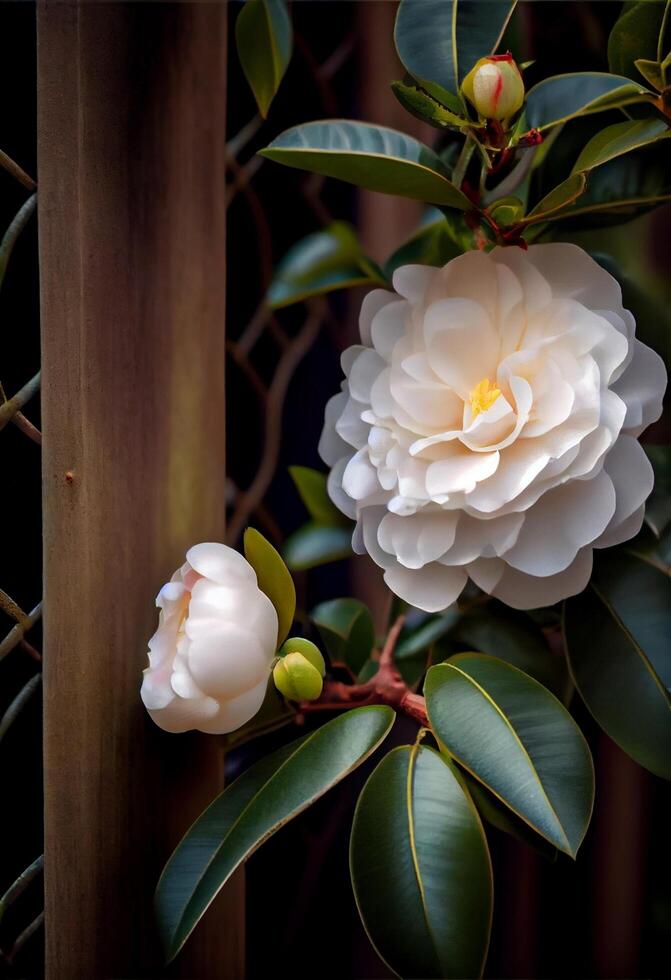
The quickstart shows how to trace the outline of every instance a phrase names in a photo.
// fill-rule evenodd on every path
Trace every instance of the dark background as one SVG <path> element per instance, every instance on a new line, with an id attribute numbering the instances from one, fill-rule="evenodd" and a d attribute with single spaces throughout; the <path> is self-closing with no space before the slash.
<path id="1" fill-rule="evenodd" d="M 494 925 L 487 977 L 646 977 L 666 974 L 671 928 L 668 831 L 671 798 L 668 785 L 640 769 L 601 734 L 577 698 L 572 708 L 594 752 L 597 775 L 596 811 L 577 863 L 562 855 L 553 863 L 496 831 L 489 833 L 495 871 Z M 248 978 L 255 980 L 286 973 L 295 978 L 367 978 L 390 976 L 370 948 L 358 919 L 349 882 L 347 855 L 350 821 L 358 792 L 375 758 L 264 845 L 247 864 Z M 240 155 L 242 165 L 286 126 L 322 116 L 364 117 L 395 112 L 385 77 L 371 78 L 371 60 L 393 65 L 391 32 L 363 9 L 372 3 L 305 0 L 292 5 L 298 48 L 269 118 Z M 329 182 L 312 201 L 305 196 L 306 176 L 265 163 L 252 178 L 256 202 L 239 193 L 231 204 L 229 222 L 229 337 L 240 337 L 267 285 L 268 257 L 276 261 L 296 239 L 318 228 L 325 211 L 359 225 L 365 238 L 381 238 L 374 221 L 386 222 L 388 213 L 349 187 Z M 331 302 L 332 314 L 294 374 L 285 403 L 278 464 L 264 503 L 272 521 L 286 532 L 301 524 L 305 514 L 286 472 L 289 464 L 319 465 L 316 450 L 326 400 L 340 382 L 337 352 L 354 338 L 357 296 L 337 295 Z M 0 584 L 25 610 L 33 607 L 41 591 L 40 488 L 39 449 L 11 425 L 0 433 Z M 33 699 L 0 745 L 0 894 L 41 851 L 41 743 L 39 698 Z M 527 83 L 556 72 L 606 69 L 606 39 L 621 6 L 611 2 L 524 3 L 516 39 L 526 58 L 536 58 Z M 0 7 L 0 147 L 35 176 L 35 29 L 32 3 L 1 2 Z M 10 396 L 37 370 L 39 359 L 38 280 L 35 220 L 15 248 L 0 297 L 0 380 Z M 228 456 L 231 479 L 243 489 L 253 480 L 265 437 L 256 394 L 239 363 L 228 363 Z M 669 210 L 609 233 L 608 245 L 669 295 Z M 306 609 L 323 598 L 349 594 L 359 587 L 346 563 L 340 563 L 299 582 L 299 596 Z M 230 48 L 228 131 L 233 137 L 255 114 L 232 44 Z M 35 670 L 35 663 L 20 649 L 0 664 L 0 713 Z M 0 948 L 7 949 L 17 934 L 41 909 L 38 879 L 0 924 Z M 296 735 L 293 726 L 232 753 L 227 761 L 231 775 L 263 753 Z M 249 357 L 258 377 L 271 382 L 277 361 L 277 343 L 266 329 Z M 0 224 L 6 228 L 27 193 L 0 169 Z M 21 954 L 10 976 L 41 976 L 42 938 L 38 931 Z M 300 306 L 281 313 L 277 322 L 289 338 L 299 330 L 305 314 Z M 400 720 L 392 737 L 400 742 L 414 739 L 413 725 Z M 338 67 L 325 83 L 316 69 L 338 53 Z M 25 413 L 39 426 L 36 402 Z M 390 229 L 387 252 L 399 245 Z M 12 623 L 1 616 L 2 636 Z M 231 3 L 231 23 L 239 5 Z"/>

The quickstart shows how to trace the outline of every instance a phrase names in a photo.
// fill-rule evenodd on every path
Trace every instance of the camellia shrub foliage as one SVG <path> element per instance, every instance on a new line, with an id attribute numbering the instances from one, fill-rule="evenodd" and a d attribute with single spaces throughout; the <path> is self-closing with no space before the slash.
<path id="1" fill-rule="evenodd" d="M 154 722 L 172 733 L 193 729 L 226 736 L 229 745 L 310 716 L 309 733 L 266 756 L 231 783 L 193 824 L 165 867 L 156 892 L 156 911 L 168 961 L 176 955 L 229 876 L 271 835 L 383 746 L 399 712 L 417 722 L 417 738 L 379 757 L 358 801 L 351 830 L 350 865 L 354 896 L 367 934 L 382 959 L 401 977 L 476 977 L 487 956 L 494 892 L 486 828 L 490 824 L 540 849 L 576 858 L 593 810 L 594 774 L 589 748 L 569 709 L 580 697 L 601 727 L 633 759 L 660 777 L 671 778 L 671 624 L 669 447 L 639 441 L 661 414 L 666 375 L 652 298 L 623 278 L 610 259 L 570 243 L 572 232 L 621 224 L 671 199 L 668 138 L 671 119 L 671 28 L 668 2 L 626 3 L 608 41 L 609 72 L 562 73 L 526 86 L 524 52 L 507 51 L 514 1 L 401 0 L 393 40 L 406 74 L 392 85 L 393 98 L 436 131 L 433 149 L 402 132 L 354 120 L 319 120 L 280 132 L 261 154 L 271 161 L 424 203 L 424 220 L 381 267 L 365 254 L 352 227 L 338 221 L 295 244 L 279 265 L 266 302 L 277 309 L 347 286 L 367 286 L 359 321 L 361 343 L 342 354 L 344 382 L 328 403 L 319 451 L 326 469 L 291 468 L 309 518 L 279 553 L 254 528 L 246 531 L 243 555 L 219 543 L 196 544 L 158 598 L 160 616 L 141 693 Z M 262 116 L 266 115 L 292 54 L 291 20 L 282 0 L 246 0 L 236 20 L 238 54 Z M 355 598 L 333 598 L 298 618 L 292 574 L 352 553 L 367 554 L 391 592 L 385 635 L 376 636 L 370 609 Z"/>

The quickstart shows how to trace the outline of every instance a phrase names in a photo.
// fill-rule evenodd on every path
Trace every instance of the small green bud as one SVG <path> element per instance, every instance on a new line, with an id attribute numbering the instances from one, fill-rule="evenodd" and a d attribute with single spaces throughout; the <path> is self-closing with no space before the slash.
<path id="1" fill-rule="evenodd" d="M 463 93 L 482 118 L 501 121 L 512 117 L 523 105 L 525 93 L 524 83 L 517 65 L 510 54 L 481 58 L 465 77 L 462 86 Z"/>
<path id="2" fill-rule="evenodd" d="M 311 701 L 315 700 L 320 696 L 323 685 L 322 677 L 319 670 L 301 653 L 289 653 L 278 661 L 273 670 L 273 679 L 276 687 L 285 698 L 294 701 L 306 700 Z"/>
<path id="3" fill-rule="evenodd" d="M 299 637 L 292 637 L 287 639 L 278 652 L 278 656 L 283 657 L 292 653 L 301 653 L 319 672 L 322 678 L 325 673 L 325 662 L 323 657 L 317 646 L 311 641 L 307 639 Z"/>

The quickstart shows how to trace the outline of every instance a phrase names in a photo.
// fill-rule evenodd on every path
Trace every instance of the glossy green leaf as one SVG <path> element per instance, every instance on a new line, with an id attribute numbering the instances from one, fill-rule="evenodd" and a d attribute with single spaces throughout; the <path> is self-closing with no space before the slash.
<path id="1" fill-rule="evenodd" d="M 551 218 L 555 213 L 561 211 L 575 201 L 584 193 L 586 186 L 586 179 L 584 173 L 577 173 L 570 176 L 556 187 L 537 204 L 521 222 L 523 224 L 531 224 Z"/>
<path id="2" fill-rule="evenodd" d="M 282 548 L 283 556 L 289 568 L 294 571 L 304 571 L 321 565 L 351 557 L 352 553 L 352 527 L 325 525 L 310 521 L 287 538 Z"/>
<path id="3" fill-rule="evenodd" d="M 581 696 L 599 724 L 620 747 L 642 765 L 667 779 L 671 778 L 671 656 L 669 642 L 671 635 L 671 578 L 644 561 L 622 552 L 614 552 L 598 563 L 588 589 L 582 594 L 567 601 L 565 608 L 565 639 L 571 672 Z"/>
<path id="4" fill-rule="evenodd" d="M 671 178 L 668 165 L 668 156 L 663 147 L 653 144 L 648 147 L 610 160 L 589 173 L 586 191 L 576 203 L 553 215 L 552 221 L 562 221 L 562 231 L 597 227 L 625 222 L 671 199 Z"/>
<path id="5" fill-rule="evenodd" d="M 554 76 L 541 81 L 528 91 L 525 112 L 525 128 L 543 130 L 581 114 L 594 112 L 639 100 L 649 92 L 642 84 L 634 83 L 625 77 L 596 72 L 580 72 Z"/>
<path id="6" fill-rule="evenodd" d="M 536 680 L 502 660 L 481 654 L 464 653 L 430 669 L 424 687 L 430 721 L 437 738 L 450 754 L 515 813 L 559 849 L 574 857 L 586 832 L 592 809 L 594 790 L 594 777 L 590 753 L 582 734 L 562 704 Z"/>
<path id="7" fill-rule="evenodd" d="M 444 613 L 427 617 L 417 628 L 410 622 L 402 631 L 395 649 L 394 658 L 397 664 L 427 650 L 432 645 L 445 636 L 454 626 L 459 619 L 459 614 L 457 610 L 449 610 Z"/>
<path id="8" fill-rule="evenodd" d="M 256 100 L 260 113 L 265 118 L 291 58 L 293 39 L 291 23 L 284 0 L 246 0 L 237 18 L 235 28 L 237 50 L 244 73 Z"/>
<path id="9" fill-rule="evenodd" d="M 267 295 L 267 302 L 273 308 L 280 308 L 303 301 L 309 297 L 359 285 L 386 285 L 383 275 L 377 266 L 364 254 L 353 228 L 344 222 L 334 222 L 324 230 L 307 236 L 292 246 L 277 267 Z"/>
<path id="10" fill-rule="evenodd" d="M 667 137 L 671 134 L 667 123 L 661 117 L 647 119 L 629 120 L 608 126 L 596 134 L 583 149 L 573 167 L 574 173 L 593 169 L 617 157 Z"/>
<path id="11" fill-rule="evenodd" d="M 394 36 L 399 58 L 408 72 L 440 100 L 442 90 L 452 93 L 457 93 L 465 76 L 480 58 L 495 52 L 515 5 L 516 0 L 401 0 L 397 14 Z"/>
<path id="12" fill-rule="evenodd" d="M 406 978 L 464 978 L 480 976 L 488 947 L 492 908 L 492 872 L 486 841 L 480 819 L 454 768 L 431 747 L 397 747 L 382 760 L 366 783 L 356 807 L 350 845 L 350 867 L 355 899 L 367 933 L 378 954 L 397 975 Z"/>
<path id="13" fill-rule="evenodd" d="M 635 65 L 637 59 L 651 59 L 659 60 L 658 47 L 660 28 L 662 24 L 666 0 L 644 0 L 644 2 L 624 4 L 622 12 L 612 29 L 608 42 L 608 58 L 610 71 L 637 80 L 641 77 Z"/>
<path id="14" fill-rule="evenodd" d="M 351 523 L 335 506 L 328 495 L 327 486 L 327 475 L 317 470 L 302 466 L 290 466 L 289 472 L 303 502 L 311 517 L 319 524 L 351 527 Z"/>
<path id="15" fill-rule="evenodd" d="M 671 446 L 647 444 L 644 448 L 653 466 L 655 480 L 653 492 L 646 502 L 645 517 L 647 523 L 657 538 L 661 538 L 671 522 Z"/>
<path id="16" fill-rule="evenodd" d="M 344 598 L 327 601 L 312 609 L 311 618 L 317 627 L 327 649 L 332 661 L 345 663 L 356 676 L 369 658 L 375 643 L 375 634 L 373 621 L 369 609 L 361 601 L 351 598 Z"/>
<path id="17" fill-rule="evenodd" d="M 440 129 L 452 129 L 461 130 L 472 125 L 471 121 L 465 117 L 465 113 L 459 114 L 451 111 L 444 106 L 431 95 L 422 89 L 399 81 L 391 82 L 392 91 L 398 101 L 407 111 L 420 120 Z"/>
<path id="18" fill-rule="evenodd" d="M 391 729 L 395 713 L 387 706 L 370 706 L 352 710 L 334 719 L 310 734 L 265 757 L 226 788 L 193 824 L 168 861 L 157 887 L 155 905 L 159 929 L 168 961 L 174 958 L 202 916 L 232 873 L 269 837 L 345 777 L 374 751 Z"/>
<path id="19" fill-rule="evenodd" d="M 525 210 L 525 205 L 523 201 L 514 196 L 504 196 L 495 200 L 490 209 L 491 216 L 498 225 L 504 227 L 514 224 L 523 218 Z"/>
<path id="20" fill-rule="evenodd" d="M 438 156 L 430 149 L 410 136 L 385 127 L 345 120 L 326 120 L 301 125 L 285 131 L 260 153 L 267 158 L 300 169 L 340 179 L 364 188 L 463 210 L 472 210 L 472 203 L 449 179 L 448 172 Z"/>
<path id="21" fill-rule="evenodd" d="M 529 846 L 550 860 L 555 860 L 558 852 L 556 848 L 533 830 L 530 826 L 520 819 L 488 790 L 466 771 L 460 771 L 461 776 L 481 818 L 489 825 Z"/>
<path id="22" fill-rule="evenodd" d="M 644 59 L 637 59 L 634 63 L 636 68 L 650 87 L 660 91 L 665 87 L 664 72 L 660 63 L 656 61 Z"/>
<path id="23" fill-rule="evenodd" d="M 504 660 L 533 677 L 561 699 L 565 691 L 567 678 L 564 658 L 551 652 L 541 630 L 529 616 L 511 610 L 506 607 L 488 608 L 481 610 L 476 609 L 462 617 L 450 634 L 451 641 L 470 651 L 476 651 Z"/>
<path id="24" fill-rule="evenodd" d="M 384 265 L 384 273 L 390 280 L 395 269 L 403 265 L 412 264 L 420 264 L 441 267 L 453 258 L 461 254 L 461 250 L 452 239 L 444 216 L 438 210 L 430 209 L 426 220 L 417 232 L 391 255 Z"/>
<path id="25" fill-rule="evenodd" d="M 290 573 L 278 551 L 255 528 L 247 528 L 244 534 L 244 548 L 245 556 L 256 573 L 259 587 L 270 599 L 278 615 L 278 647 L 288 634 L 294 618 L 296 603 L 295 587 Z"/>

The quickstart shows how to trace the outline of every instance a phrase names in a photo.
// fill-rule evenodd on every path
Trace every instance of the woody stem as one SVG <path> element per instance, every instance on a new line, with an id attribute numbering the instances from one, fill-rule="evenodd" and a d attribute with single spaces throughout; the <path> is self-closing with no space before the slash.
<path id="1" fill-rule="evenodd" d="M 411 691 L 394 665 L 394 652 L 404 621 L 404 616 L 399 616 L 389 631 L 379 658 L 379 670 L 367 683 L 350 685 L 335 681 L 327 681 L 320 697 L 316 702 L 300 702 L 300 709 L 302 713 L 318 711 L 344 710 L 355 707 L 376 704 L 386 704 L 409 715 L 421 725 L 429 728 L 429 723 L 424 698 Z"/>

